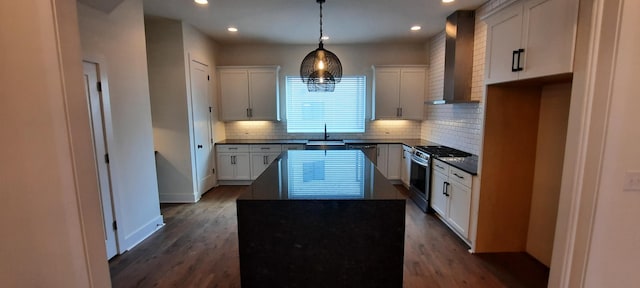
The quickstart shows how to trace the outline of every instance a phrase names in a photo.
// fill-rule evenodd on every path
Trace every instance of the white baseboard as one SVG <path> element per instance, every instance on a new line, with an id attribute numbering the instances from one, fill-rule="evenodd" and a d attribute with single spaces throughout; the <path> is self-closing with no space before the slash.
<path id="1" fill-rule="evenodd" d="M 238 185 L 252 185 L 250 184 L 254 181 L 250 180 L 218 180 L 218 185 L 231 185 L 229 186 Z"/>
<path id="2" fill-rule="evenodd" d="M 164 226 L 163 217 L 161 214 L 156 217 L 144 225 L 128 235 L 125 236 L 123 243 L 119 243 L 119 254 L 129 250 L 134 247 L 147 238 L 152 234 Z"/>
<path id="3" fill-rule="evenodd" d="M 195 203 L 199 200 L 199 196 L 197 199 L 196 195 L 190 194 L 186 194 L 174 193 L 168 194 L 160 193 L 159 196 L 159 202 L 162 203 Z"/>

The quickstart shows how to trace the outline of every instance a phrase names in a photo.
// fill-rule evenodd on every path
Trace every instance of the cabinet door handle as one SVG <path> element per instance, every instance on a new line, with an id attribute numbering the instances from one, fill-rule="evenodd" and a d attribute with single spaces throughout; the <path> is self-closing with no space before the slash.
<path id="1" fill-rule="evenodd" d="M 270 148 L 268 147 L 261 147 L 261 150 L 270 150 Z"/>
<path id="2" fill-rule="evenodd" d="M 440 169 L 444 169 L 445 168 L 439 165 L 435 164 L 436 167 Z"/>
<path id="3" fill-rule="evenodd" d="M 247 108 L 246 111 L 246 116 L 249 117 L 250 117 L 250 113 L 249 115 L 250 111 L 249 113 L 249 108 Z"/>
<path id="4" fill-rule="evenodd" d="M 203 145 L 197 145 L 198 150 L 199 149 L 202 149 L 203 147 Z"/>
<path id="5" fill-rule="evenodd" d="M 453 173 L 453 175 L 454 175 L 460 179 L 464 179 L 464 177 L 457 174 L 458 173 Z"/>
<path id="6" fill-rule="evenodd" d="M 516 71 L 523 71 L 523 67 L 521 67 L 521 60 L 522 56 L 525 51 L 524 49 L 518 49 L 517 52 L 518 52 L 517 63 L 517 67 Z"/>
<path id="7" fill-rule="evenodd" d="M 448 182 L 444 182 L 444 185 L 443 190 L 444 190 L 443 194 L 448 197 L 451 195 L 449 193 L 448 195 L 447 189 L 449 185 L 449 183 Z"/>
<path id="8" fill-rule="evenodd" d="M 266 166 L 267 162 L 267 156 L 263 156 L 263 164 L 265 164 Z"/>
<path id="9" fill-rule="evenodd" d="M 232 165 L 235 164 L 235 156 L 231 156 L 231 163 Z"/>
<path id="10" fill-rule="evenodd" d="M 403 108 L 399 108 L 400 111 L 400 115 L 398 116 L 402 117 L 403 113 Z"/>
<path id="11" fill-rule="evenodd" d="M 519 50 L 513 50 L 512 59 L 512 64 L 511 66 L 512 72 L 517 72 L 519 67 L 515 66 L 516 62 L 516 58 L 518 58 L 518 66 L 519 64 Z"/>
<path id="12" fill-rule="evenodd" d="M 236 147 L 230 147 L 232 148 L 228 148 L 228 150 L 238 150 L 238 148 Z"/>
<path id="13" fill-rule="evenodd" d="M 442 194 L 446 196 L 447 194 L 446 190 L 446 186 L 447 182 L 443 182 L 443 185 Z"/>

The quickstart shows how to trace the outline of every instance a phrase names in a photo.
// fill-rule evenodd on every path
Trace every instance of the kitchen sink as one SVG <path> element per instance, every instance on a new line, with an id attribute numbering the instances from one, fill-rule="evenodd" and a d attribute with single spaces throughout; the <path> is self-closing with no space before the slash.
<path id="1" fill-rule="evenodd" d="M 346 149 L 345 144 L 342 140 L 309 140 L 306 145 L 306 149 L 309 150 L 342 150 Z"/>

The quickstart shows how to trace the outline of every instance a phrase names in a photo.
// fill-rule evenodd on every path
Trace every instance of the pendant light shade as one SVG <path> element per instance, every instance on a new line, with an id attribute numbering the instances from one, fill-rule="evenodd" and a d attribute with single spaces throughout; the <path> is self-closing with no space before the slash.
<path id="1" fill-rule="evenodd" d="M 340 82 L 342 75 L 342 69 L 341 62 L 335 54 L 323 48 L 322 11 L 322 4 L 326 0 L 316 0 L 316 2 L 320 4 L 320 33 L 319 48 L 312 51 L 303 59 L 300 69 L 300 75 L 303 82 L 307 85 L 308 91 L 313 92 L 333 92 L 335 88 L 335 84 Z"/>

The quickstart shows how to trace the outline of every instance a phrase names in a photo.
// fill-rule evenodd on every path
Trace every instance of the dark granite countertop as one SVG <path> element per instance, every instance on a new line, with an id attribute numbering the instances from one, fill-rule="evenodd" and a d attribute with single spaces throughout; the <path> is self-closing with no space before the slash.
<path id="1" fill-rule="evenodd" d="M 434 157 L 452 166 L 462 170 L 473 175 L 477 175 L 478 163 L 478 156 L 472 154 L 472 156 L 461 158 L 463 157 Z"/>
<path id="2" fill-rule="evenodd" d="M 306 144 L 309 140 L 301 139 L 227 139 L 225 140 L 219 141 L 214 144 L 219 145 L 231 145 L 236 144 L 234 145 L 247 144 Z"/>
<path id="3" fill-rule="evenodd" d="M 441 145 L 441 144 L 421 139 L 346 139 L 342 140 L 345 144 L 401 144 L 413 147 L 420 146 Z M 216 142 L 216 145 L 226 145 L 255 144 L 305 144 L 310 140 L 302 139 L 228 139 Z M 461 158 L 435 157 L 455 167 L 473 175 L 477 175 L 478 165 L 478 156 L 473 155 L 462 159 Z"/>
<path id="4" fill-rule="evenodd" d="M 295 150 L 283 152 L 252 184 L 248 192 L 242 194 L 237 200 L 402 200 L 406 199 L 376 168 L 374 164 L 359 150 Z"/>
<path id="5" fill-rule="evenodd" d="M 344 139 L 345 144 L 402 144 L 413 147 L 419 146 L 434 145 L 439 145 L 439 144 L 432 142 L 420 139 Z"/>
<path id="6" fill-rule="evenodd" d="M 347 139 L 341 140 L 329 139 L 326 141 L 342 141 L 346 144 L 402 144 L 413 147 L 417 146 L 434 145 L 439 145 L 439 144 L 432 142 L 420 139 Z M 246 144 L 305 144 L 310 140 L 306 139 L 227 139 L 220 141 L 216 142 L 217 145 Z"/>

